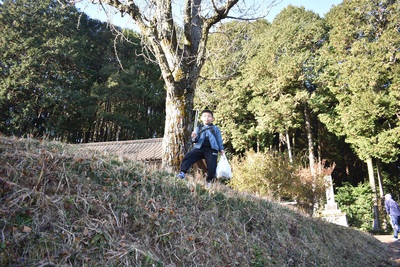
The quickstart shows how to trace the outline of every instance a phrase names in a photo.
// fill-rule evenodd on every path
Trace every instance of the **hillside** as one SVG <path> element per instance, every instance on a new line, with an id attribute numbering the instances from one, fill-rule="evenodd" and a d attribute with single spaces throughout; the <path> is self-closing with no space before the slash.
<path id="1" fill-rule="evenodd" d="M 288 208 L 272 202 L 237 193 L 226 187 L 217 185 L 211 190 L 205 190 L 202 184 L 194 180 L 184 181 L 175 179 L 173 175 L 139 164 L 62 143 L 0 137 L 0 227 L 1 231 L 0 266 L 219 266 L 347 266 L 395 266 L 387 246 L 370 235 L 351 229 L 308 218 Z"/>

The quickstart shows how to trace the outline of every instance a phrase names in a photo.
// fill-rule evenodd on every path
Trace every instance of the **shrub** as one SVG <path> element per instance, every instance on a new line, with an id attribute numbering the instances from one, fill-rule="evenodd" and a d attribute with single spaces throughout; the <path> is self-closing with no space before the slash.
<path id="1" fill-rule="evenodd" d="M 290 165 L 288 160 L 284 158 L 284 156 L 277 153 L 268 152 L 262 153 L 257 153 L 249 150 L 243 157 L 233 157 L 231 164 L 234 171 L 234 175 L 229 184 L 236 189 L 248 192 L 262 196 L 267 196 L 276 199 L 288 199 L 292 196 L 286 194 L 287 189 L 289 188 L 294 178 L 294 167 Z"/>
<path id="2" fill-rule="evenodd" d="M 275 152 L 257 152 L 249 151 L 242 157 L 232 157 L 231 164 L 234 175 L 229 184 L 229 185 L 237 190 L 247 192 L 280 201 L 297 201 L 298 208 L 308 213 L 312 213 L 314 204 L 317 200 L 321 200 L 325 191 L 324 178 L 325 174 L 318 175 L 315 180 L 312 178 L 310 169 L 299 163 L 291 164 L 285 155 Z"/>
<path id="3" fill-rule="evenodd" d="M 335 200 L 340 208 L 343 212 L 347 213 L 347 218 L 349 226 L 361 229 L 361 230 L 366 231 L 372 230 L 372 223 L 374 219 L 372 210 L 373 204 L 372 191 L 370 185 L 367 183 L 361 183 L 354 187 L 349 183 L 345 182 L 342 187 L 338 187 L 335 196 Z"/>

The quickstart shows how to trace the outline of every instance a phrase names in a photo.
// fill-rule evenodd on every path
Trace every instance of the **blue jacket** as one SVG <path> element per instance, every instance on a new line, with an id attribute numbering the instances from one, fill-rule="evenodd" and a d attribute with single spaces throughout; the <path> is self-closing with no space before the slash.
<path id="1" fill-rule="evenodd" d="M 212 149 L 219 151 L 224 150 L 222 136 L 220 130 L 217 126 L 213 125 L 203 125 L 203 126 L 200 131 L 201 135 L 196 137 L 196 142 L 194 146 L 194 148 L 199 149 L 201 148 L 203 142 L 204 142 L 206 135 L 208 136 L 211 146 Z M 199 127 L 196 127 L 195 132 L 198 136 L 199 131 Z M 214 127 L 214 131 L 215 135 L 210 131 L 210 127 Z"/>
<path id="2" fill-rule="evenodd" d="M 400 216 L 400 211 L 397 203 L 392 199 L 387 199 L 389 200 L 385 200 L 385 208 L 388 214 L 388 215 L 393 216 Z"/>

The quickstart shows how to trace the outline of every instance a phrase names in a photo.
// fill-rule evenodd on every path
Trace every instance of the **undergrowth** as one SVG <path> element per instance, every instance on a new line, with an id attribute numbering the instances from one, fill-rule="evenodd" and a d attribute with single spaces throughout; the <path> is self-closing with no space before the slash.
<path id="1" fill-rule="evenodd" d="M 142 164 L 57 142 L 0 137 L 0 266 L 214 266 L 394 266 L 386 246 L 371 236 L 353 229 L 335 225 L 307 217 L 277 203 L 238 193 L 217 182 L 209 191 L 204 188 L 203 181 L 193 178 L 184 181 L 177 179 L 173 175 Z"/>

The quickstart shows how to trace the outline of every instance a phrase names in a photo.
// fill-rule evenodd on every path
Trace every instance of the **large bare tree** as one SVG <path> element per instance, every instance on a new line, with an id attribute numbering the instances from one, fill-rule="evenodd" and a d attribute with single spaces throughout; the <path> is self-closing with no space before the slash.
<path id="1" fill-rule="evenodd" d="M 130 16 L 139 28 L 146 48 L 153 54 L 161 70 L 166 89 L 166 117 L 163 144 L 163 166 L 168 170 L 177 170 L 182 158 L 188 147 L 188 138 L 192 130 L 193 112 L 193 102 L 196 85 L 205 60 L 205 55 L 208 36 L 212 27 L 225 19 L 251 19 L 250 15 L 254 20 L 254 13 L 249 12 L 252 7 L 254 11 L 254 6 L 246 7 L 245 1 L 233 0 L 185 0 L 175 3 L 171 0 L 89 0 L 93 3 L 112 6 L 124 15 Z M 264 5 L 264 16 L 267 12 L 273 6 L 275 1 L 268 1 Z M 234 12 L 233 16 L 227 15 Z M 235 12 L 232 7 L 236 7 Z"/>

